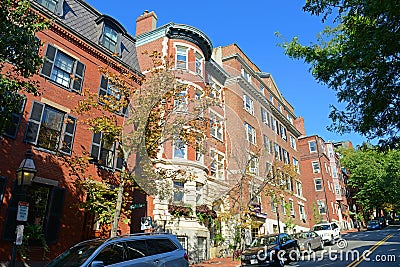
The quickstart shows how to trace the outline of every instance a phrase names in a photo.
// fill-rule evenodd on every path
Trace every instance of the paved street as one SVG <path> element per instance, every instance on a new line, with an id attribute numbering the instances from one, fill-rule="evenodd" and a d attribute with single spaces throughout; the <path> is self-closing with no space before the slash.
<path id="1" fill-rule="evenodd" d="M 284 266 L 303 267 L 315 266 L 322 267 L 372 267 L 376 266 L 395 267 L 400 267 L 400 226 L 390 226 L 384 229 L 373 231 L 353 232 L 341 235 L 347 242 L 347 247 L 341 250 L 337 244 L 330 246 L 326 246 L 323 251 L 318 251 L 309 256 L 305 255 L 297 262 L 290 263 Z M 240 261 L 232 261 L 232 258 L 221 259 L 215 258 L 199 264 L 193 265 L 193 267 L 207 267 L 214 266 L 233 267 L 240 266 Z"/>

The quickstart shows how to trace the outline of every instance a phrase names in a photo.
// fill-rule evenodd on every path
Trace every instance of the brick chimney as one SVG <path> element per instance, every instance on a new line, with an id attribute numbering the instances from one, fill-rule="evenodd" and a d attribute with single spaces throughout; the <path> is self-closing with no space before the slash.
<path id="1" fill-rule="evenodd" d="M 156 15 L 153 11 L 149 12 L 148 10 L 145 10 L 142 15 L 139 16 L 136 20 L 136 36 L 140 35 L 140 34 L 154 30 L 156 28 L 156 24 L 158 19 Z"/>
<path id="2" fill-rule="evenodd" d="M 306 135 L 306 134 L 304 122 L 304 118 L 300 116 L 298 117 L 294 120 L 294 125 L 299 132 L 301 133 L 301 137 L 307 136 Z"/>

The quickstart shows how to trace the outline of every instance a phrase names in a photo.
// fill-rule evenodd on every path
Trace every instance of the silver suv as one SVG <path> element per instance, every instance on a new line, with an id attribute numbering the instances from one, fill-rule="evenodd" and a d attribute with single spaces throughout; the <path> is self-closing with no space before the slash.
<path id="1" fill-rule="evenodd" d="M 314 231 L 320 236 L 325 243 L 329 243 L 333 245 L 336 241 L 336 240 L 340 239 L 340 227 L 334 222 L 328 222 L 324 223 L 321 223 L 313 226 L 312 229 Z"/>
<path id="2" fill-rule="evenodd" d="M 133 267 L 155 266 L 172 267 L 179 266 L 188 267 L 188 256 L 180 243 L 174 235 L 170 234 L 158 234 L 137 234 L 121 236 L 107 239 L 94 239 L 81 242 L 67 250 L 45 266 L 48 267 L 101 267 L 105 266 L 122 267 L 128 266 Z"/>

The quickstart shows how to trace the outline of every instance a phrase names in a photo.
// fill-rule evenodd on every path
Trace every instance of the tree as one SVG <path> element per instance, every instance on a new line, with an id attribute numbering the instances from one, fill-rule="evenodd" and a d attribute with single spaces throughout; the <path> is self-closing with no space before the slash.
<path id="1" fill-rule="evenodd" d="M 397 150 L 391 150 L 383 152 L 371 145 L 365 144 L 356 150 L 354 149 L 340 149 L 339 152 L 341 155 L 341 164 L 348 169 L 350 174 L 349 185 L 356 189 L 355 200 L 362 208 L 366 215 L 372 214 L 374 210 L 380 211 L 381 210 L 392 211 L 399 208 L 398 201 L 400 194 L 400 152 Z M 390 210 L 386 207 L 392 207 Z"/>
<path id="2" fill-rule="evenodd" d="M 110 144 L 118 144 L 118 153 L 123 162 L 120 171 L 110 172 L 100 182 L 87 173 L 87 167 L 93 159 L 88 151 L 65 160 L 72 174 L 76 177 L 76 186 L 85 196 L 86 201 L 82 203 L 82 207 L 98 215 L 99 221 L 106 225 L 111 224 L 111 236 L 116 236 L 122 214 L 127 218 L 130 212 L 129 207 L 133 190 L 144 190 L 146 194 L 163 198 L 169 196 L 171 192 L 169 178 L 179 177 L 192 178 L 183 167 L 178 170 L 171 170 L 157 166 L 155 161 L 159 156 L 160 149 L 164 144 L 179 140 L 180 144 L 195 147 L 205 138 L 205 131 L 208 126 L 208 121 L 204 115 L 209 106 L 218 105 L 218 92 L 213 92 L 211 87 L 206 86 L 201 95 L 194 96 L 195 92 L 191 86 L 180 81 L 178 76 L 182 73 L 173 69 L 173 63 L 170 58 L 163 57 L 157 52 L 153 52 L 148 55 L 153 60 L 153 67 L 140 82 L 140 89 L 133 81 L 134 75 L 127 73 L 114 73 L 107 68 L 99 67 L 100 72 L 107 78 L 109 88 L 113 93 L 98 98 L 97 94 L 86 91 L 84 100 L 80 101 L 76 111 L 87 119 L 83 121 L 93 133 L 102 133 L 102 140 Z M 123 125 L 118 115 L 122 109 L 129 109 Z"/>
<path id="3" fill-rule="evenodd" d="M 298 36 L 289 41 L 281 44 L 287 56 L 296 59 L 302 59 L 311 66 L 311 73 L 317 81 L 325 84 L 330 88 L 336 91 L 338 101 L 347 103 L 344 111 L 333 106 L 329 116 L 333 122 L 328 128 L 339 133 L 355 131 L 371 139 L 380 138 L 380 146 L 398 147 L 400 139 L 399 133 L 400 121 L 400 82 L 399 78 L 400 66 L 400 2 L 396 0 L 379 1 L 371 0 L 364 1 L 336 0 L 309 0 L 302 9 L 312 15 L 322 16 L 322 22 L 326 23 L 329 16 L 334 16 L 332 27 L 328 26 L 321 32 L 315 44 L 305 45 L 300 44 Z"/>
<path id="4" fill-rule="evenodd" d="M 28 0 L 17 1 L 13 0 L 2 0 L 0 3 L 0 133 L 6 129 L 11 121 L 12 113 L 19 110 L 23 96 L 18 93 L 22 91 L 36 95 L 40 94 L 38 84 L 33 78 L 34 74 L 37 74 L 43 60 L 38 53 L 38 49 L 41 45 L 40 40 L 36 38 L 35 34 L 47 28 L 48 23 L 40 16 L 32 11 Z"/>

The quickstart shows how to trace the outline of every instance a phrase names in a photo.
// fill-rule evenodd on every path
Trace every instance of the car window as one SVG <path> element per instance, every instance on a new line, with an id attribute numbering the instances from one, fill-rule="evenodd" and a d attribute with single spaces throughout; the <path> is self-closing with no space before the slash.
<path id="1" fill-rule="evenodd" d="M 339 227 L 335 224 L 332 224 L 332 229 L 337 229 Z"/>
<path id="2" fill-rule="evenodd" d="M 250 246 L 250 247 L 254 247 L 265 246 L 271 244 L 277 244 L 277 236 L 261 236 L 263 237 L 259 237 L 255 239 L 254 239 Z"/>
<path id="3" fill-rule="evenodd" d="M 79 266 L 85 262 L 92 254 L 103 242 L 101 241 L 93 241 L 89 242 L 86 242 L 82 244 L 79 244 L 67 250 L 46 266 L 52 267 L 59 266 L 64 266 L 75 267 Z"/>
<path id="4" fill-rule="evenodd" d="M 114 243 L 109 245 L 102 249 L 102 251 L 96 256 L 94 260 L 97 261 L 102 261 L 104 262 L 104 266 L 106 266 L 124 261 L 125 255 L 125 250 L 122 242 L 118 243 Z"/>
<path id="5" fill-rule="evenodd" d="M 313 227 L 313 231 L 329 230 L 331 230 L 331 229 L 330 225 L 316 225 Z"/>
<path id="6" fill-rule="evenodd" d="M 313 237 L 314 238 L 318 236 L 315 232 L 311 232 L 310 234 L 312 238 Z"/>
<path id="7" fill-rule="evenodd" d="M 147 246 L 149 255 L 153 255 L 163 253 L 170 252 L 175 250 L 179 248 L 169 239 L 165 238 L 159 238 L 157 239 L 146 239 Z"/>
<path id="8" fill-rule="evenodd" d="M 283 244 L 287 242 L 290 238 L 288 235 L 283 235 L 281 236 L 280 237 L 280 243 Z"/>
<path id="9" fill-rule="evenodd" d="M 134 240 L 132 241 L 128 241 L 126 242 L 127 254 L 127 260 L 131 260 L 143 257 L 148 255 L 147 248 L 147 246 L 145 240 Z"/>

